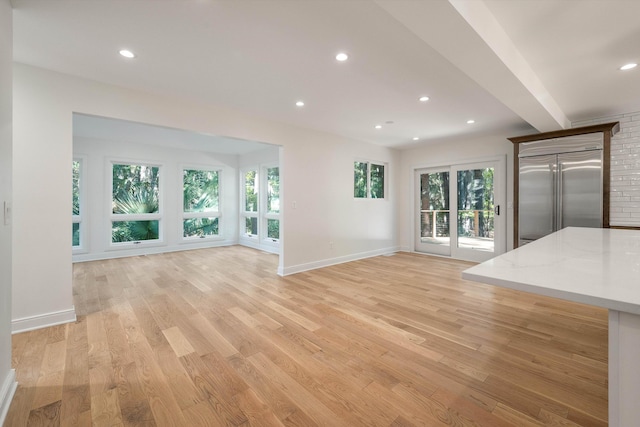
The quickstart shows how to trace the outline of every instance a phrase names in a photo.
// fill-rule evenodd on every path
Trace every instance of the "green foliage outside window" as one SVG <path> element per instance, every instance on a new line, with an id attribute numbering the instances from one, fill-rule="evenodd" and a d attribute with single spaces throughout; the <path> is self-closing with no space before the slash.
<path id="1" fill-rule="evenodd" d="M 80 162 L 74 160 L 72 166 L 72 193 L 73 199 L 72 215 L 80 215 Z"/>
<path id="2" fill-rule="evenodd" d="M 368 164 L 364 162 L 354 162 L 354 198 L 367 198 L 367 168 Z"/>
<path id="3" fill-rule="evenodd" d="M 113 207 L 112 212 L 115 214 L 132 214 L 155 213 L 159 211 L 158 197 L 159 191 L 159 168 L 141 165 L 118 164 L 114 164 L 112 182 Z"/>
<path id="4" fill-rule="evenodd" d="M 207 236 L 214 236 L 219 234 L 219 218 L 191 218 L 183 220 L 183 237 L 198 237 L 203 238 Z"/>
<path id="5" fill-rule="evenodd" d="M 72 223 L 72 246 L 76 247 L 81 245 L 80 244 L 80 224 L 78 223 Z"/>
<path id="6" fill-rule="evenodd" d="M 183 170 L 183 206 L 184 212 L 197 212 L 218 211 L 219 201 L 219 179 L 217 171 L 195 170 Z"/>
<path id="7" fill-rule="evenodd" d="M 458 173 L 458 184 L 457 188 L 458 194 L 458 236 L 464 236 L 492 238 L 494 229 L 494 168 L 485 168 L 460 171 Z"/>
<path id="8" fill-rule="evenodd" d="M 250 236 L 257 236 L 258 232 L 258 218 L 254 217 L 246 217 L 245 220 L 245 233 Z"/>
<path id="9" fill-rule="evenodd" d="M 159 233 L 159 220 L 145 220 L 143 221 L 112 221 L 112 242 L 130 242 L 137 241 L 154 240 L 158 239 Z"/>
<path id="10" fill-rule="evenodd" d="M 370 198 L 384 198 L 384 165 L 370 164 Z"/>
<path id="11" fill-rule="evenodd" d="M 279 213 L 280 202 L 279 197 L 279 167 L 267 168 L 267 213 Z"/>
<path id="12" fill-rule="evenodd" d="M 219 209 L 219 174 L 217 171 L 197 170 L 183 170 L 183 211 L 186 213 L 217 212 Z M 183 221 L 183 235 L 185 238 L 190 237 L 198 237 L 203 238 L 209 236 L 214 236 L 219 234 L 219 219 L 216 217 L 203 217 L 185 218 Z"/>
<path id="13" fill-rule="evenodd" d="M 385 176 L 385 166 L 381 164 L 376 164 L 365 162 L 354 162 L 354 198 L 384 198 Z"/>
<path id="14" fill-rule="evenodd" d="M 81 165 L 79 161 L 75 160 L 72 163 L 72 216 L 80 215 L 80 167 Z M 80 246 L 80 223 L 76 222 L 72 222 L 72 246 L 76 247 Z"/>
<path id="15" fill-rule="evenodd" d="M 258 208 L 258 200 L 257 175 L 257 171 L 254 170 L 246 172 L 245 177 L 245 211 L 250 212 L 257 212 Z"/>
<path id="16" fill-rule="evenodd" d="M 421 237 L 449 237 L 450 233 L 449 224 L 449 172 L 421 173 L 421 199 L 421 233 Z"/>
<path id="17" fill-rule="evenodd" d="M 268 219 L 267 222 L 267 237 L 273 239 L 278 239 L 280 238 L 279 227 L 279 223 L 280 221 L 276 219 Z"/>
<path id="18" fill-rule="evenodd" d="M 121 215 L 159 213 L 159 167 L 128 164 L 112 164 L 112 213 Z M 137 221 L 112 221 L 112 242 L 126 242 L 158 239 L 159 220 L 139 220 Z"/>

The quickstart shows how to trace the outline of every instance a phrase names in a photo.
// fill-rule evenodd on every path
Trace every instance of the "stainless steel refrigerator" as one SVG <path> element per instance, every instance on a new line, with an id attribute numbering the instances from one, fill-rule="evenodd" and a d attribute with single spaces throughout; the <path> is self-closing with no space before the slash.
<path id="1" fill-rule="evenodd" d="M 568 226 L 587 227 L 602 227 L 603 182 L 602 167 L 603 143 L 602 133 L 597 133 L 521 144 L 519 155 L 519 193 L 518 220 L 519 246 L 525 244 Z"/>

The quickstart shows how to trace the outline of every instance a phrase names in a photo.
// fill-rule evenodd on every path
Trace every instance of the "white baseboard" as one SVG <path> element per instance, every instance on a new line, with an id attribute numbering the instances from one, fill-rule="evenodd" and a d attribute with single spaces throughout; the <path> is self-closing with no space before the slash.
<path id="1" fill-rule="evenodd" d="M 73 306 L 71 309 L 54 312 L 12 320 L 12 334 L 43 328 L 76 321 L 76 316 L 75 309 Z"/>
<path id="2" fill-rule="evenodd" d="M 280 255 L 280 249 L 279 245 L 273 245 L 265 244 L 252 240 L 244 238 L 240 238 L 238 241 L 238 245 L 243 246 L 270 253 L 276 254 Z"/>
<path id="3" fill-rule="evenodd" d="M 353 261 L 366 258 L 390 254 L 398 252 L 399 248 L 397 247 L 392 247 L 390 248 L 385 248 L 372 251 L 364 252 L 338 257 L 302 264 L 286 267 L 278 270 L 279 275 L 284 276 L 301 272 Z"/>
<path id="4" fill-rule="evenodd" d="M 7 374 L 4 380 L 0 389 L 0 426 L 4 425 L 4 422 L 17 387 L 16 377 L 14 369 L 10 369 Z"/>
<path id="5" fill-rule="evenodd" d="M 72 262 L 77 263 L 120 258 L 176 252 L 226 246 L 230 246 L 238 244 L 237 240 L 216 240 L 205 242 L 184 242 L 174 246 L 167 246 L 163 245 L 155 246 L 150 246 L 143 248 L 133 248 L 117 250 L 107 250 L 103 252 L 91 253 L 85 253 L 79 252 L 72 255 Z"/>

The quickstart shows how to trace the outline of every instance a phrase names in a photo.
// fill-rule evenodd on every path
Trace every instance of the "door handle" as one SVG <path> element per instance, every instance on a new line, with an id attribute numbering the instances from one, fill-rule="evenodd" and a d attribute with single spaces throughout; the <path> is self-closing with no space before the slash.
<path id="1" fill-rule="evenodd" d="M 500 205 L 496 205 L 494 208 L 494 213 L 499 216 L 500 214 Z"/>

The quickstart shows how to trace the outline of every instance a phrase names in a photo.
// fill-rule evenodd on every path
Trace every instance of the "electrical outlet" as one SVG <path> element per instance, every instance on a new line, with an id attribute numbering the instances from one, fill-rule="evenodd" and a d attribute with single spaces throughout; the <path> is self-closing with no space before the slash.
<path id="1" fill-rule="evenodd" d="M 334 243 L 335 242 L 331 241 L 329 243 L 329 248 L 332 249 L 333 249 L 334 245 Z"/>

